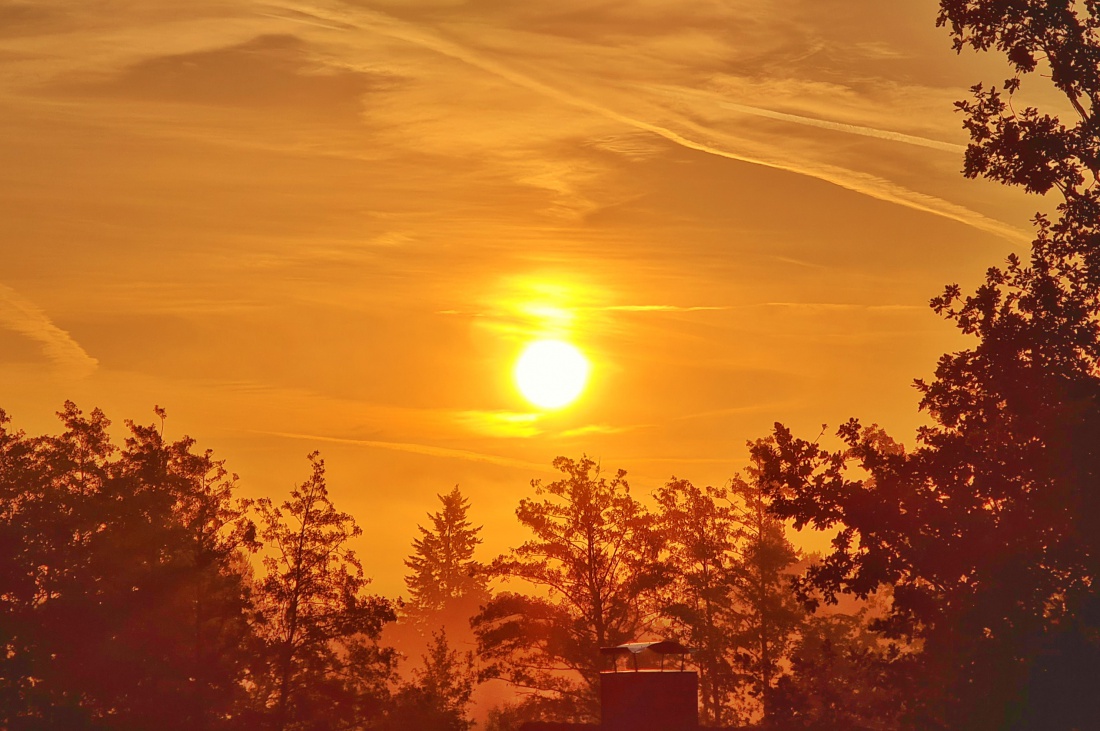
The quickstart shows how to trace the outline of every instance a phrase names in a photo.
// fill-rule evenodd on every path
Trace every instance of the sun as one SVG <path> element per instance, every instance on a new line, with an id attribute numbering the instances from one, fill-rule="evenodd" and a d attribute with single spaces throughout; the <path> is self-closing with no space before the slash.
<path id="1" fill-rule="evenodd" d="M 526 399 L 535 406 L 546 409 L 557 409 L 572 403 L 582 392 L 587 382 L 590 368 L 588 360 L 574 345 L 558 340 L 539 340 L 528 345 L 517 360 L 514 371 L 515 380 L 519 390 Z"/>

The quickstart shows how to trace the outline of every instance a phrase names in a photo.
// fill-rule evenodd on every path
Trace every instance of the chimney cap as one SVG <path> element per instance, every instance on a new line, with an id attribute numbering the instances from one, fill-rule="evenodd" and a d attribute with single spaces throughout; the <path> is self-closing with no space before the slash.
<path id="1" fill-rule="evenodd" d="M 617 646 L 600 648 L 600 653 L 604 655 L 636 655 L 647 650 L 663 655 L 668 654 L 676 654 L 680 655 L 693 654 L 694 650 L 688 648 L 677 642 L 669 640 L 627 643 Z"/>

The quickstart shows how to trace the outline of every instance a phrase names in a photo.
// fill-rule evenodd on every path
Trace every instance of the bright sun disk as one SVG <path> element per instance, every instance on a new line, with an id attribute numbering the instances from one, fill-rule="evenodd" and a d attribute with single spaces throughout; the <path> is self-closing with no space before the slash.
<path id="1" fill-rule="evenodd" d="M 516 362 L 514 373 L 517 386 L 524 397 L 535 406 L 547 409 L 561 408 L 574 401 L 582 392 L 586 384 L 589 372 L 589 362 L 576 346 L 557 340 L 539 340 L 527 346 Z"/>

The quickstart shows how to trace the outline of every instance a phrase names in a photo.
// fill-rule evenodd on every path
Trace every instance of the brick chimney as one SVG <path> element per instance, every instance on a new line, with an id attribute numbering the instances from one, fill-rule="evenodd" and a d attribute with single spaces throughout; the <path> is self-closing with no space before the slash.
<path id="1" fill-rule="evenodd" d="M 684 669 L 682 658 L 678 668 L 664 669 L 666 655 L 686 656 L 690 651 L 677 643 L 668 641 L 647 643 L 632 643 L 611 648 L 602 648 L 601 652 L 612 657 L 627 656 L 633 667 L 619 672 L 617 660 L 615 670 L 602 672 L 600 676 L 601 710 L 601 731 L 698 731 L 698 678 L 695 671 Z M 661 669 L 638 669 L 637 656 L 644 651 L 652 652 L 661 656 Z"/>

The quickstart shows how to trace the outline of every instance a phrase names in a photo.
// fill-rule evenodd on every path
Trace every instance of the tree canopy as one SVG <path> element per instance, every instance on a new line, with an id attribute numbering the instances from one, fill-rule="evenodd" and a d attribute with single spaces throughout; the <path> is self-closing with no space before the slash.
<path id="1" fill-rule="evenodd" d="M 1066 729 L 1087 727 L 1100 709 L 1087 678 L 1100 674 L 1097 523 L 1100 513 L 1100 390 L 1097 287 L 1100 282 L 1097 193 L 1098 128 L 1095 117 L 1100 69 L 1097 2 L 942 0 L 939 22 L 950 28 L 956 48 L 1003 51 L 1013 75 L 1000 87 L 974 86 L 974 99 L 957 104 L 971 137 L 963 171 L 1041 194 L 1056 189 L 1062 197 L 1054 218 L 1039 214 L 1029 262 L 1012 255 L 1004 268 L 991 268 L 982 287 L 967 297 L 956 284 L 931 301 L 935 310 L 977 341 L 970 349 L 943 355 L 931 382 L 917 381 L 921 406 L 934 422 L 918 432 L 916 448 L 907 451 L 880 431 L 852 420 L 837 432 L 845 446 L 834 450 L 797 437 L 778 423 L 772 435 L 751 445 L 780 516 L 835 533 L 832 550 L 800 583 L 806 599 L 834 601 L 841 592 L 864 597 L 881 585 L 894 585 L 892 608 L 878 625 L 891 636 L 919 641 L 923 652 L 906 658 L 920 682 L 908 718 L 925 727 L 980 729 L 1025 728 Z M 1010 103 L 1028 76 L 1046 74 L 1077 117 L 1067 124 L 1052 112 Z"/>
<path id="2" fill-rule="evenodd" d="M 249 504 L 233 497 L 235 479 L 209 452 L 195 453 L 192 439 L 165 442 L 162 427 L 128 424 L 130 434 L 121 449 L 111 444 L 106 416 L 98 409 L 86 415 L 69 401 L 59 415 L 65 430 L 58 436 L 30 437 L 6 430 L 7 416 L 0 411 L 0 640 L 0 724 L 6 728 L 97 728 L 108 722 L 118 728 L 227 728 L 244 692 L 241 684 L 247 672 L 248 606 L 245 579 L 232 567 L 256 547 L 254 527 L 246 515 Z"/>
<path id="3" fill-rule="evenodd" d="M 520 580 L 546 591 L 545 597 L 506 592 L 496 595 L 473 621 L 487 675 L 503 678 L 532 693 L 538 703 L 547 704 L 563 720 L 597 718 L 598 673 L 602 665 L 598 648 L 635 640 L 646 627 L 653 606 L 646 601 L 656 578 L 657 545 L 650 529 L 651 518 L 630 494 L 624 470 L 605 478 L 598 464 L 586 456 L 578 460 L 558 456 L 553 465 L 563 476 L 550 484 L 532 481 L 535 498 L 522 498 L 515 514 L 533 537 L 494 562 L 491 570 L 496 576 Z"/>
<path id="4" fill-rule="evenodd" d="M 260 631 L 266 650 L 265 661 L 255 676 L 258 688 L 265 692 L 260 699 L 262 707 L 270 710 L 271 727 L 277 731 L 353 727 L 380 715 L 395 661 L 392 651 L 377 646 L 383 625 L 396 619 L 391 601 L 365 593 L 368 582 L 361 564 L 347 543 L 362 532 L 350 515 L 337 511 L 328 498 L 324 461 L 315 452 L 309 455 L 313 473 L 278 508 L 267 498 L 258 501 L 263 540 L 270 550 L 262 559 L 266 574 L 257 585 Z"/>

